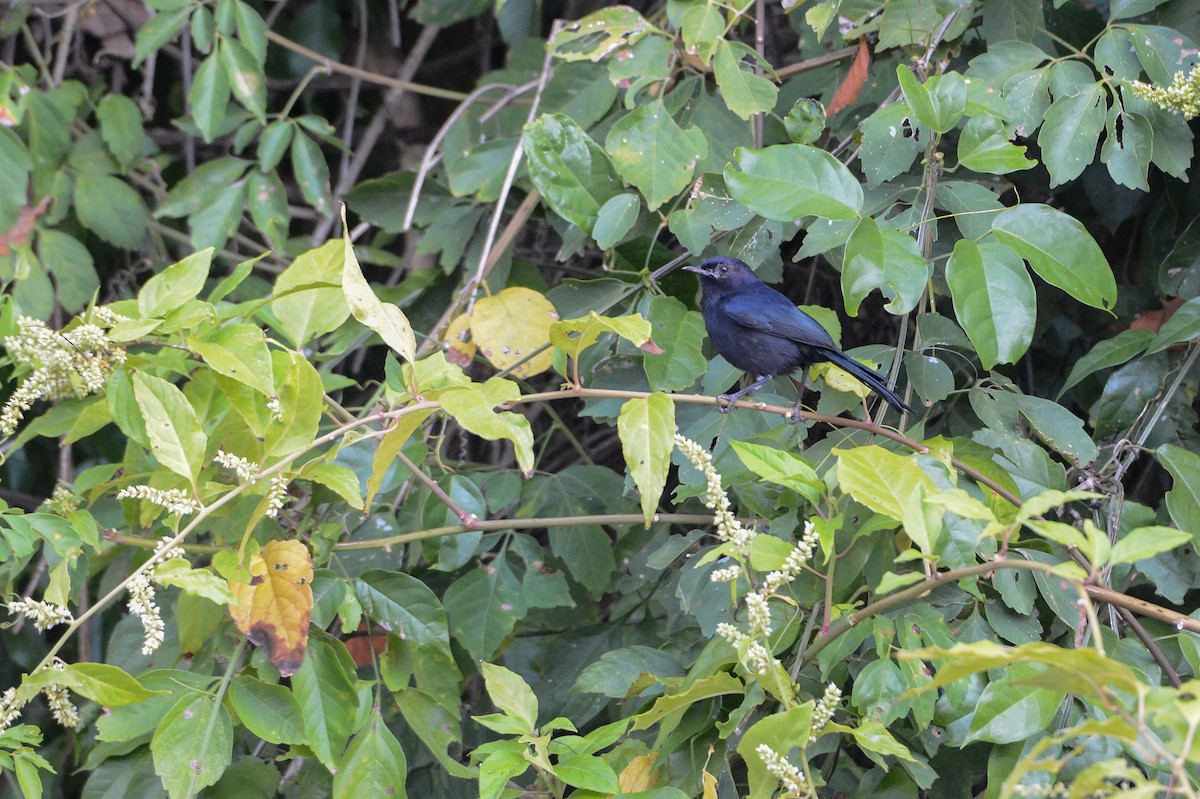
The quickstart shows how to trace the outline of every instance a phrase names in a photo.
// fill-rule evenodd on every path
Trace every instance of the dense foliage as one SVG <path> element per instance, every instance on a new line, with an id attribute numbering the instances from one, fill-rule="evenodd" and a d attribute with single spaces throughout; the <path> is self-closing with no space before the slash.
<path id="1" fill-rule="evenodd" d="M 4 342 L 0 570 L 7 604 L 0 659 L 0 792 L 33 797 L 460 797 L 1142 796 L 1199 794 L 1200 470 L 1196 403 L 1200 325 L 1200 198 L 1192 188 L 1193 115 L 1200 110 L 1200 4 L 1193 0 L 672 0 L 626 5 L 487 0 L 74 0 L 5 6 L 0 15 L 0 332 Z M 900 418 L 835 366 L 813 370 L 809 414 L 789 420 L 794 383 L 781 377 L 727 414 L 716 400 L 740 375 L 706 345 L 694 278 L 678 266 L 733 254 L 808 310 L 855 356 L 885 369 L 917 412 Z"/>

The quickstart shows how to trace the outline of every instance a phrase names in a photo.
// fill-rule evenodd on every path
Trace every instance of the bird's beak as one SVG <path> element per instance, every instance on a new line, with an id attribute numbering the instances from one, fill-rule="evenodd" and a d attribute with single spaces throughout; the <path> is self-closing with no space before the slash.
<path id="1" fill-rule="evenodd" d="M 700 275 L 706 275 L 707 271 L 701 266 L 693 266 L 689 265 L 681 268 L 685 271 L 693 272 Z"/>

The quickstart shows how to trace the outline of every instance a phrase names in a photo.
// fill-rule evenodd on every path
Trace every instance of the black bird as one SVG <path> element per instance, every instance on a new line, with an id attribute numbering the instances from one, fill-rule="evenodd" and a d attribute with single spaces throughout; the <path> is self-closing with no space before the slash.
<path id="1" fill-rule="evenodd" d="M 911 413 L 911 409 L 887 384 L 883 376 L 865 367 L 841 351 L 825 329 L 814 319 L 796 307 L 786 296 L 762 282 L 744 262 L 736 258 L 715 257 L 698 266 L 682 267 L 699 275 L 702 289 L 701 308 L 707 332 L 717 351 L 734 366 L 757 377 L 752 384 L 734 393 L 717 397 L 727 404 L 720 410 L 728 412 L 734 401 L 776 377 L 804 369 L 792 418 L 798 420 L 809 366 L 815 363 L 832 362 L 866 384 L 900 412 Z"/>

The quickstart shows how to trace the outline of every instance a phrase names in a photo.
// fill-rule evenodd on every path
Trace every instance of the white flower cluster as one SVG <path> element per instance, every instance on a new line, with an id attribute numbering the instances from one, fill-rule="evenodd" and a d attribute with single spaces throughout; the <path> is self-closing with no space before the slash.
<path id="1" fill-rule="evenodd" d="M 278 396 L 275 396 L 268 400 L 266 404 L 273 417 L 276 421 L 282 421 L 283 417 L 282 407 Z"/>
<path id="2" fill-rule="evenodd" d="M 734 582 L 741 576 L 742 572 L 741 566 L 735 563 L 727 567 L 714 570 L 710 575 L 711 582 Z"/>
<path id="3" fill-rule="evenodd" d="M 704 474 L 707 486 L 705 505 L 714 510 L 714 523 L 721 541 L 732 542 L 738 555 L 744 557 L 748 556 L 755 533 L 752 529 L 744 527 L 730 510 L 730 502 L 724 490 L 721 477 L 713 465 L 711 454 L 697 443 L 676 433 L 675 442 L 681 453 L 700 471 Z"/>
<path id="4" fill-rule="evenodd" d="M 53 400 L 84 397 L 102 392 L 110 375 L 125 361 L 126 353 L 120 345 L 110 340 L 105 330 L 95 322 L 87 322 L 64 332 L 52 330 L 39 320 L 23 316 L 18 319 L 18 334 L 4 338 L 4 346 L 9 356 L 17 367 L 31 370 L 0 410 L 0 433 L 11 436 L 27 411 L 39 400 Z M 109 326 L 110 317 L 94 312 L 92 317 Z"/>
<path id="5" fill-rule="evenodd" d="M 78 510 L 78 504 L 71 491 L 64 486 L 60 485 L 53 490 L 51 497 L 43 503 L 46 510 L 61 516 L 68 516 L 72 513 Z"/>
<path id="6" fill-rule="evenodd" d="M 770 572 L 765 579 L 762 590 L 766 594 L 774 593 L 782 586 L 792 581 L 811 558 L 818 541 L 818 534 L 811 520 L 806 522 L 803 533 L 779 570 Z"/>
<path id="7" fill-rule="evenodd" d="M 271 482 L 267 495 L 267 505 L 266 516 L 273 518 L 277 518 L 279 511 L 283 508 L 287 498 L 287 491 L 289 480 L 282 475 L 277 474 L 271 478 Z"/>
<path id="8" fill-rule="evenodd" d="M 1030 799 L 1065 799 L 1072 794 L 1067 786 L 1060 782 L 1056 782 L 1052 784 L 1019 784 L 1014 787 L 1014 793 L 1019 796 L 1026 797 Z"/>
<path id="9" fill-rule="evenodd" d="M 769 772 L 778 779 L 784 790 L 783 797 L 797 797 L 805 795 L 809 790 L 808 784 L 802 772 L 785 758 L 774 750 L 767 744 L 760 744 L 755 750 Z"/>
<path id="10" fill-rule="evenodd" d="M 19 716 L 24 703 L 18 700 L 15 688 L 8 688 L 0 697 L 0 732 L 8 729 Z"/>
<path id="11" fill-rule="evenodd" d="M 215 462 L 223 468 L 234 472 L 238 478 L 248 483 L 257 482 L 261 477 L 260 467 L 245 458 L 219 450 L 214 458 Z M 266 516 L 276 518 L 286 503 L 289 479 L 279 474 L 272 477 L 267 493 L 267 505 Z"/>
<path id="12" fill-rule="evenodd" d="M 18 599 L 7 603 L 8 611 L 13 614 L 18 614 L 33 622 L 36 629 L 41 632 L 60 624 L 72 622 L 74 618 L 68 608 L 43 601 L 28 599 Z"/>
<path id="13" fill-rule="evenodd" d="M 252 463 L 247 459 L 218 449 L 213 461 L 223 468 L 233 472 L 243 481 L 252 482 L 258 479 L 259 471 L 258 466 Z"/>
<path id="14" fill-rule="evenodd" d="M 822 697 L 815 703 L 812 718 L 811 730 L 814 735 L 818 734 L 832 719 L 835 711 L 838 707 L 842 697 L 842 691 L 834 684 L 829 682 Z"/>
<path id="15" fill-rule="evenodd" d="M 172 537 L 165 536 L 160 541 L 146 567 L 131 579 L 127 587 L 130 597 L 127 607 L 130 612 L 139 618 L 144 628 L 144 642 L 141 654 L 148 655 L 153 654 L 165 639 L 165 626 L 158 607 L 155 602 L 155 590 L 151 582 L 158 565 L 167 560 L 184 557 L 184 551 L 179 546 L 171 546 Z"/>
<path id="16" fill-rule="evenodd" d="M 54 719 L 63 727 L 72 729 L 77 727 L 79 723 L 78 708 L 72 704 L 70 693 L 67 688 L 56 682 L 45 686 L 42 691 L 46 697 Z M 65 665 L 59 662 L 54 664 L 55 669 L 62 671 Z"/>
<path id="17" fill-rule="evenodd" d="M 132 498 L 146 501 L 164 508 L 171 514 L 186 515 L 196 513 L 201 509 L 200 503 L 187 495 L 183 489 L 159 489 L 144 485 L 134 485 L 121 489 L 116 496 L 117 500 Z"/>
<path id="18" fill-rule="evenodd" d="M 1195 64 L 1189 73 L 1179 72 L 1175 73 L 1170 86 L 1162 87 L 1138 81 L 1132 82 L 1132 89 L 1135 96 L 1157 105 L 1163 109 L 1180 113 L 1186 121 L 1200 115 L 1200 64 Z"/>

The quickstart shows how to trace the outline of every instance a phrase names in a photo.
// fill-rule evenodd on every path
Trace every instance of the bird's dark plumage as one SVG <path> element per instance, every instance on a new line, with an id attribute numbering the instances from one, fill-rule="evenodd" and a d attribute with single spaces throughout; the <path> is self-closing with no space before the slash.
<path id="1" fill-rule="evenodd" d="M 762 282 L 744 262 L 735 258 L 719 257 L 707 260 L 702 265 L 683 268 L 699 275 L 702 289 L 701 308 L 708 334 L 718 352 L 734 366 L 758 377 L 752 385 L 724 398 L 731 402 L 776 377 L 803 369 L 806 377 L 808 367 L 814 363 L 831 362 L 845 370 L 877 392 L 893 407 L 902 412 L 912 411 L 887 384 L 883 376 L 867 368 L 842 352 L 824 328 L 814 319 L 797 308 L 786 296 Z M 803 383 L 793 418 L 798 418 L 803 391 Z"/>

